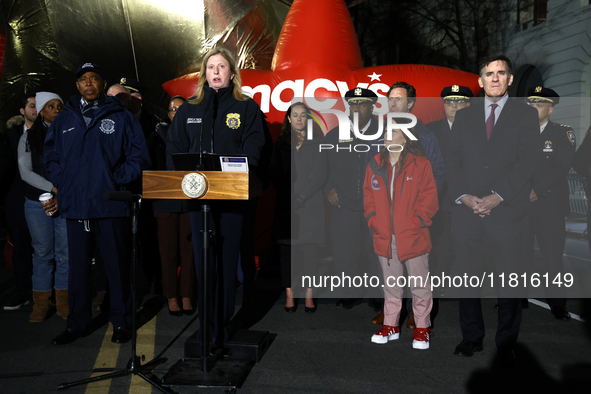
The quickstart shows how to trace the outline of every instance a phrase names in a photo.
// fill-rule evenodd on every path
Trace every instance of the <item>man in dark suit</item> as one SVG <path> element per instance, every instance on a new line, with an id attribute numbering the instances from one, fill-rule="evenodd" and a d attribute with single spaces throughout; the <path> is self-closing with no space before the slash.
<path id="1" fill-rule="evenodd" d="M 528 248 L 530 255 L 530 260 L 533 264 L 534 237 L 537 241 L 538 247 L 542 255 L 542 265 L 538 268 L 532 264 L 532 269 L 542 275 L 548 272 L 550 281 L 562 272 L 563 264 L 562 258 L 565 246 L 565 216 L 570 215 L 569 191 L 567 176 L 574 158 L 576 141 L 574 132 L 570 126 L 554 123 L 549 118 L 560 99 L 558 94 L 554 90 L 538 86 L 529 89 L 527 103 L 537 110 L 539 116 L 540 138 L 538 142 L 538 150 L 540 157 L 533 177 L 530 198 Z M 546 293 L 552 313 L 557 320 L 570 320 L 570 315 L 566 308 L 566 300 L 564 294 L 564 288 L 547 288 Z"/>
<path id="2" fill-rule="evenodd" d="M 12 117 L 7 123 L 6 135 L 10 143 L 10 170 L 5 184 L 9 185 L 7 192 L 4 196 L 4 204 L 9 236 L 13 244 L 13 267 L 15 290 L 4 305 L 4 310 L 17 310 L 30 302 L 32 291 L 32 253 L 31 238 L 24 212 L 25 192 L 26 184 L 21 178 L 18 166 L 18 160 L 17 149 L 20 138 L 32 126 L 37 114 L 35 98 L 35 93 L 29 93 L 21 100 L 20 112 L 21 116 Z"/>
<path id="3" fill-rule="evenodd" d="M 448 193 L 448 189 L 447 182 L 444 183 L 439 194 L 440 209 L 436 214 L 431 225 L 430 230 L 433 243 L 433 249 L 430 255 L 430 271 L 435 273 L 448 272 L 453 261 L 454 250 L 451 235 L 451 202 Z M 467 87 L 459 85 L 453 85 L 443 88 L 441 95 L 444 105 L 445 118 L 438 121 L 431 122 L 425 126 L 429 129 L 432 130 L 436 137 L 442 153 L 445 157 L 452 125 L 455 120 L 456 111 L 470 106 L 470 100 L 473 96 L 472 91 Z"/>
<path id="4" fill-rule="evenodd" d="M 495 265 L 495 279 L 502 273 L 507 279 L 511 273 L 519 275 L 527 226 L 526 218 L 529 206 L 530 183 L 538 157 L 539 128 L 536 110 L 522 103 L 508 99 L 508 87 L 512 84 L 511 61 L 502 54 L 482 60 L 480 69 L 479 84 L 484 91 L 485 98 L 456 113 L 446 154 L 446 177 L 452 202 L 452 232 L 457 259 L 456 264 L 461 274 L 476 275 L 483 273 L 482 261 L 485 257 L 485 246 L 491 247 L 489 253 Z M 521 288 L 502 287 L 496 282 L 495 290 L 499 292 L 499 316 L 496 337 L 499 364 L 511 367 L 515 361 L 513 350 L 518 336 L 521 319 Z M 460 322 L 463 340 L 455 349 L 454 354 L 468 357 L 483 349 L 482 343 L 485 333 L 478 288 L 468 287 L 461 289 L 460 297 L 473 297 L 460 299 Z"/>
<path id="5" fill-rule="evenodd" d="M 377 273 L 378 261 L 374 251 L 371 233 L 368 228 L 363 214 L 364 210 L 363 201 L 363 184 L 366 168 L 366 152 L 361 150 L 355 150 L 356 145 L 369 142 L 358 138 L 351 131 L 351 139 L 341 140 L 338 126 L 326 134 L 324 143 L 336 147 L 328 151 L 328 178 L 324 191 L 331 208 L 331 226 L 330 230 L 333 247 L 333 253 L 335 264 L 339 270 L 352 277 L 372 270 Z M 376 135 L 378 128 L 378 121 L 372 114 L 374 104 L 377 100 L 377 95 L 371 90 L 360 88 L 353 88 L 345 94 L 345 98 L 350 108 L 350 121 L 353 128 L 354 113 L 358 113 L 358 128 L 360 133 L 364 135 Z M 340 298 L 335 306 L 349 310 L 362 302 L 358 295 L 354 298 Z M 363 268 L 359 265 L 361 261 L 368 261 Z M 365 242 L 366 254 L 362 251 Z"/>

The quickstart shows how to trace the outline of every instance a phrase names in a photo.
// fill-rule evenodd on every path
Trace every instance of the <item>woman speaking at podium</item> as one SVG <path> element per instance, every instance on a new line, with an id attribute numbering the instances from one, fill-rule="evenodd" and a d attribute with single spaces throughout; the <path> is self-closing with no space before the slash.
<path id="1" fill-rule="evenodd" d="M 263 122 L 263 116 L 257 103 L 244 94 L 241 87 L 241 78 L 233 55 L 226 48 L 214 48 L 207 53 L 202 61 L 200 78 L 194 96 L 180 106 L 168 132 L 167 141 L 167 169 L 175 170 L 171 155 L 178 153 L 211 153 L 229 155 L 246 155 L 249 169 L 258 166 L 265 141 Z M 209 339 L 217 344 L 222 344 L 228 340 L 230 335 L 230 320 L 234 314 L 237 272 L 242 224 L 248 206 L 247 201 L 213 201 L 211 217 L 216 236 L 213 246 L 214 252 L 208 267 L 209 275 L 208 314 L 207 318 Z M 202 246 L 199 233 L 202 228 L 203 219 L 198 200 L 190 211 L 197 278 L 199 289 L 204 282 L 202 270 Z M 203 296 L 198 301 L 200 328 L 204 327 L 203 304 Z M 200 331 L 198 338 L 203 338 Z"/>

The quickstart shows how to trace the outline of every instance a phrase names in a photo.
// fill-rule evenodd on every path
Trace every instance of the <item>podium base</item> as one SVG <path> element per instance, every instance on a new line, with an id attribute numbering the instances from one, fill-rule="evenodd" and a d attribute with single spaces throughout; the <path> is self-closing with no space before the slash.
<path id="1" fill-rule="evenodd" d="M 249 362 L 234 360 L 218 360 L 208 361 L 208 367 L 211 363 L 211 367 L 208 372 L 204 373 L 202 359 L 182 359 L 175 363 L 162 379 L 162 386 L 193 386 L 205 388 L 218 388 L 235 389 L 241 387 L 254 365 L 254 362 Z"/>
<path id="2" fill-rule="evenodd" d="M 256 363 L 260 361 L 276 336 L 276 334 L 271 334 L 267 331 L 260 331 L 239 329 L 236 333 L 225 345 L 223 349 L 219 348 L 212 344 L 210 350 L 212 354 L 223 355 L 223 360 L 236 360 Z M 197 339 L 197 332 L 185 341 L 185 358 L 201 358 L 202 347 L 200 342 Z"/>

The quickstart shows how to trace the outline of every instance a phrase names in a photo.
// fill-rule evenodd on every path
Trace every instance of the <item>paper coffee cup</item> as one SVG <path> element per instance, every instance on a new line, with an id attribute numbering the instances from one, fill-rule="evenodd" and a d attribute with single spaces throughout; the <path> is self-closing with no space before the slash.
<path id="1" fill-rule="evenodd" d="M 43 204 L 41 205 L 45 205 L 45 203 L 53 198 L 53 194 L 51 193 L 44 193 L 39 196 L 39 201 Z M 54 215 L 50 212 L 47 212 L 47 216 L 51 216 Z"/>
<path id="2" fill-rule="evenodd" d="M 51 200 L 53 198 L 53 194 L 51 193 L 44 193 L 39 196 L 39 200 L 42 204 L 46 202 L 47 201 Z"/>

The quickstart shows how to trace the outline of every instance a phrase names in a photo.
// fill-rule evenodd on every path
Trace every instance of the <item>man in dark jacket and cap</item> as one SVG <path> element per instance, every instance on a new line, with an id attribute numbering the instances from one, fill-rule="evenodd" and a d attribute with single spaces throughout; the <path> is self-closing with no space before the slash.
<path id="1" fill-rule="evenodd" d="M 554 90 L 541 86 L 529 88 L 527 102 L 538 111 L 540 130 L 540 140 L 538 144 L 539 159 L 531 182 L 530 207 L 528 214 L 529 224 L 528 245 L 527 245 L 532 270 L 542 275 L 548 273 L 551 281 L 563 272 L 563 257 L 566 236 L 565 219 L 570 213 L 569 190 L 567 176 L 573 162 L 576 146 L 575 134 L 570 126 L 554 123 L 549 119 L 554 110 L 554 106 L 560 102 L 559 96 Z M 570 320 L 570 314 L 566 308 L 565 288 L 549 286 L 546 290 L 547 300 L 554 318 L 558 320 Z M 541 264 L 534 263 L 534 236 L 542 256 Z"/>
<path id="2" fill-rule="evenodd" d="M 100 67 L 92 63 L 86 63 L 77 68 L 76 85 L 81 96 L 72 96 L 49 129 L 45 143 L 45 164 L 50 180 L 57 187 L 58 213 L 67 219 L 68 245 L 70 258 L 69 295 L 70 313 L 67 320 L 67 330 L 52 340 L 55 345 L 68 344 L 87 334 L 92 317 L 90 276 L 91 260 L 97 245 L 105 263 L 110 292 L 110 309 L 109 318 L 114 328 L 111 342 L 124 343 L 131 339 L 131 320 L 133 311 L 129 271 L 129 250 L 130 210 L 126 202 L 104 200 L 104 192 L 126 190 L 126 185 L 141 176 L 141 171 L 149 167 L 150 163 L 145 140 L 139 123 L 131 113 L 124 108 L 120 99 L 105 96 L 106 82 Z"/>
<path id="3" fill-rule="evenodd" d="M 430 267 L 432 273 L 450 272 L 449 271 L 454 260 L 454 253 L 453 243 L 451 237 L 451 201 L 447 191 L 447 182 L 444 182 L 439 194 L 440 209 L 432 219 L 433 223 L 430 228 L 433 244 L 433 249 L 430 255 Z M 443 88 L 441 95 L 444 105 L 445 118 L 440 120 L 429 123 L 425 126 L 429 129 L 432 130 L 436 137 L 441 151 L 445 158 L 448 142 L 451 132 L 451 128 L 455 120 L 456 112 L 462 109 L 470 106 L 470 99 L 474 97 L 472 91 L 468 87 L 456 84 Z"/>
<path id="4" fill-rule="evenodd" d="M 324 188 L 324 192 L 331 206 L 331 234 L 335 266 L 346 275 L 351 277 L 375 270 L 379 276 L 379 264 L 374 252 L 371 234 L 366 224 L 364 216 L 363 193 L 363 185 L 366 167 L 366 151 L 362 149 L 355 150 L 355 145 L 366 145 L 368 141 L 360 140 L 352 131 L 350 140 L 341 140 L 339 134 L 339 126 L 328 132 L 323 143 L 335 147 L 327 151 L 328 159 L 328 180 Z M 364 135 L 375 135 L 378 130 L 378 121 L 372 114 L 373 106 L 377 100 L 377 95 L 371 90 L 358 87 L 348 91 L 345 95 L 345 99 L 349 105 L 351 127 L 353 127 L 354 113 L 358 116 L 358 131 Z M 355 298 L 341 298 L 336 305 L 345 309 L 350 309 L 361 302 L 360 294 L 353 294 Z M 364 242 L 367 254 L 362 251 Z M 364 265 L 361 261 L 368 261 Z"/>
<path id="5" fill-rule="evenodd" d="M 127 89 L 132 96 L 140 100 L 140 107 L 138 111 L 133 113 L 139 121 L 143 129 L 145 138 L 146 138 L 156 130 L 156 125 L 164 120 L 159 117 L 154 113 L 151 105 L 143 100 L 146 93 L 146 89 L 144 85 L 135 79 L 125 78 L 120 78 L 119 85 Z"/>
<path id="6" fill-rule="evenodd" d="M 142 271 L 149 286 L 152 286 L 155 294 L 162 294 L 162 284 L 160 258 L 157 235 L 158 231 L 156 218 L 153 215 L 152 200 L 144 200 L 142 204 L 143 208 L 139 213 L 138 219 L 139 227 L 139 255 Z M 147 92 L 147 88 L 142 83 L 135 79 L 123 77 L 119 80 L 119 84 L 114 85 L 107 90 L 107 95 L 112 95 L 111 90 L 119 91 L 113 88 L 119 87 L 126 90 L 129 94 L 126 99 L 126 95 L 117 95 L 118 98 L 122 99 L 128 110 L 132 112 L 141 125 L 146 141 L 148 140 L 150 135 L 154 133 L 158 124 L 162 121 L 154 112 L 155 108 L 144 97 Z M 142 185 L 141 178 L 130 187 L 135 192 L 141 193 Z"/>

